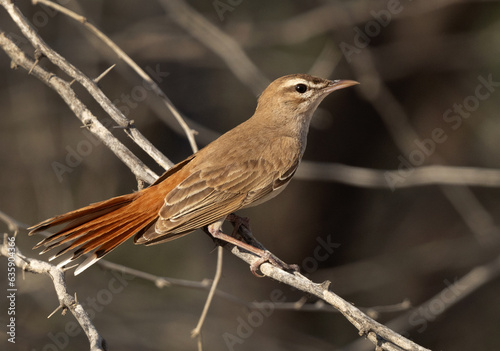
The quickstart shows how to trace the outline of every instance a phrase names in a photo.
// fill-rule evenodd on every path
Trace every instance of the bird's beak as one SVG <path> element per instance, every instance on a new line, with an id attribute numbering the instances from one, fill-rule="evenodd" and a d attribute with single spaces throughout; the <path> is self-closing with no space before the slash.
<path id="1" fill-rule="evenodd" d="M 326 87 L 324 91 L 327 93 L 330 93 L 336 90 L 337 90 L 349 87 L 355 85 L 360 84 L 359 82 L 351 80 L 335 80 L 330 82 L 330 84 Z"/>

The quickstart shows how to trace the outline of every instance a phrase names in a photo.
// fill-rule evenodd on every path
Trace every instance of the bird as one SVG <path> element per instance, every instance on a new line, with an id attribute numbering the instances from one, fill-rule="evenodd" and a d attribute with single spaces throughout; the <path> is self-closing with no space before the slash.
<path id="1" fill-rule="evenodd" d="M 69 256 L 57 266 L 62 267 L 84 255 L 86 259 L 75 269 L 75 275 L 82 272 L 122 243 L 133 236 L 135 244 L 153 245 L 177 239 L 199 228 L 205 228 L 216 239 L 231 243 L 261 257 L 258 266 L 269 258 L 266 252 L 222 232 L 222 224 L 228 216 L 238 210 L 258 205 L 280 194 L 289 183 L 299 165 L 305 150 L 310 122 L 315 111 L 322 100 L 333 91 L 359 84 L 352 80 L 330 80 L 305 74 L 290 74 L 274 80 L 259 96 L 254 114 L 248 119 L 184 160 L 171 167 L 150 186 L 138 191 L 99 202 L 46 220 L 28 228 L 30 235 L 61 225 L 62 229 L 40 241 L 33 249 L 44 247 L 40 254 L 53 250 L 59 249 L 49 260 Z M 257 266 L 250 266 L 251 271 L 255 274 Z"/>

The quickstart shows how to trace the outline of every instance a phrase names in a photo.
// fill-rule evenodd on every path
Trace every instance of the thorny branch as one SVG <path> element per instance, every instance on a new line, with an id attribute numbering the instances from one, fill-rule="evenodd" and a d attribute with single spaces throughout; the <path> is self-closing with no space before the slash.
<path id="1" fill-rule="evenodd" d="M 14 42 L 7 37 L 5 33 L 0 31 L 0 45 L 4 51 L 9 56 L 16 67 L 23 67 L 27 72 L 31 70 L 31 74 L 42 81 L 52 89 L 56 91 L 88 130 L 98 137 L 116 156 L 126 164 L 137 177 L 151 184 L 158 176 L 153 172 L 127 148 L 117 139 L 113 135 L 97 118 L 76 96 L 71 84 L 58 77 L 54 74 L 49 72 L 40 66 L 36 65 L 34 60 L 30 58 L 14 44 Z"/>
<path id="2" fill-rule="evenodd" d="M 13 257 L 15 265 L 24 271 L 39 274 L 48 275 L 53 282 L 54 286 L 59 302 L 59 306 L 51 315 L 61 309 L 64 315 L 68 309 L 78 322 L 85 333 L 90 343 L 90 351 L 103 351 L 107 350 L 106 343 L 99 333 L 81 304 L 77 301 L 76 296 L 74 297 L 68 293 L 64 274 L 64 270 L 57 267 L 46 262 L 27 257 L 21 253 L 17 247 L 8 246 L 7 234 L 5 233 L 3 243 L 0 248 L 0 255 L 7 257 Z"/>
<path id="3" fill-rule="evenodd" d="M 34 5 L 40 3 L 52 8 L 81 23 L 83 26 L 100 39 L 110 48 L 145 81 L 156 95 L 160 97 L 166 107 L 170 111 L 184 131 L 190 143 L 193 152 L 197 152 L 198 148 L 194 137 L 195 133 L 183 119 L 180 113 L 154 80 L 136 63 L 115 43 L 101 31 L 93 25 L 84 17 L 54 2 L 46 0 L 33 0 Z"/>
<path id="4" fill-rule="evenodd" d="M 328 290 L 328 283 L 316 284 L 299 274 L 290 274 L 268 264 L 264 264 L 261 269 L 264 274 L 284 283 L 312 294 L 324 300 L 336 308 L 364 335 L 380 348 L 390 350 L 426 350 L 415 344 L 365 315 L 358 309 Z M 53 62 L 88 89 L 108 113 L 116 118 L 117 123 L 125 127 L 124 130 L 160 164 L 167 168 L 171 165 L 170 161 L 154 149 L 139 133 L 135 128 L 130 128 L 129 122 L 125 120 L 114 110 L 112 105 L 92 81 L 47 46 L 32 29 L 19 11 L 10 1 L 0 0 L 0 4 L 5 7 L 35 48 L 39 50 Z M 8 37 L 0 33 L 0 44 L 16 65 L 21 66 L 53 89 L 57 91 L 78 117 L 112 149 L 117 155 L 126 154 L 128 150 L 122 145 L 111 142 L 114 138 L 75 96 L 69 84 L 56 76 L 37 66 L 35 61 L 29 58 L 10 41 Z M 53 279 L 61 306 L 69 309 L 74 313 L 84 312 L 76 301 L 66 291 L 63 272 L 46 263 L 36 260 L 29 259 L 17 252 L 16 265 L 28 271 L 48 274 Z M 149 182 L 157 176 L 147 169 L 139 160 L 128 155 L 130 160 L 125 161 L 135 174 L 139 173 L 141 178 Z M 88 320 L 82 319 L 81 325 L 86 331 L 92 346 L 93 350 L 105 349 L 105 344 Z M 251 263 L 255 258 L 251 255 L 240 252 L 233 247 L 233 253 L 247 262 Z M 174 1 L 170 11 L 186 11 L 184 1 Z M 432 182 L 432 174 L 427 174 L 423 182 Z M 413 182 L 409 182 L 405 184 L 419 184 L 418 180 Z M 483 173 L 486 178 L 491 179 L 490 174 Z M 2 247 L 1 255 L 6 255 L 4 247 Z M 202 35 L 198 32 L 193 31 L 192 35 Z M 460 178 L 454 182 L 460 182 L 464 178 Z M 254 89 L 259 85 L 254 82 Z"/>
<path id="5" fill-rule="evenodd" d="M 261 272 L 266 276 L 315 296 L 321 299 L 341 313 L 359 330 L 360 335 L 365 336 L 384 350 L 411 350 L 422 351 L 428 350 L 414 343 L 372 319 L 356 307 L 344 300 L 328 289 L 329 282 L 315 283 L 301 274 L 296 272 L 292 274 L 266 263 L 261 266 Z M 64 271 L 51 264 L 41 261 L 28 258 L 17 251 L 16 266 L 32 273 L 42 273 L 50 275 L 60 298 L 62 308 L 72 309 L 75 304 L 73 313 L 86 332 L 91 343 L 91 350 L 98 350 L 105 349 L 105 342 L 99 335 L 86 314 L 82 316 L 83 308 L 68 294 L 64 279 Z M 256 256 L 242 252 L 233 246 L 231 252 L 241 259 L 250 264 L 257 260 Z M 116 270 L 128 272 L 140 276 L 135 272 L 127 267 L 122 267 L 112 263 L 103 265 Z M 0 217 L 12 227 L 18 224 L 4 214 L 0 213 Z M 2 248 L 1 254 L 7 257 L 9 253 Z M 249 231 L 246 227 L 240 226 L 239 231 Z M 296 305 L 294 309 L 301 309 L 302 305 Z M 94 348 L 99 344 L 104 348 Z M 395 308 L 390 306 L 387 310 L 392 310 Z M 168 282 L 170 278 L 161 280 Z M 213 292 L 215 285 L 211 284 Z M 259 308 L 258 304 L 252 307 Z"/>
<path id="6" fill-rule="evenodd" d="M 309 287 L 310 291 L 322 292 L 322 295 L 316 295 L 331 304 L 346 316 L 361 332 L 378 345 L 377 334 L 391 343 L 385 343 L 383 347 L 388 350 L 395 349 L 390 345 L 402 343 L 402 345 L 411 346 L 408 350 L 425 350 L 425 349 L 400 336 L 379 324 L 361 312 L 359 309 L 355 308 L 343 300 L 321 290 L 317 290 L 318 285 L 304 277 L 305 281 L 302 281 L 302 277 L 300 274 L 302 284 L 306 283 Z M 68 84 L 61 80 L 54 77 L 38 66 L 34 66 L 34 62 L 26 57 L 5 35 L 0 35 L 0 43 L 5 50 L 17 64 L 27 69 L 33 65 L 32 73 L 41 78 L 50 85 L 52 81 L 56 82 L 63 87 L 67 86 L 66 89 L 55 90 L 68 97 L 68 105 L 73 106 L 78 99 L 72 94 Z M 297 281 L 293 279 L 290 281 L 290 275 L 282 275 L 277 273 L 273 266 L 271 270 L 263 268 L 264 274 L 284 283 L 289 283 Z M 86 114 L 91 114 L 82 104 L 79 109 L 84 110 Z M 246 257 L 247 262 L 252 258 Z M 75 100 L 69 105 L 70 100 Z M 374 324 L 371 326 L 372 320 Z M 352 316 L 352 311 L 355 311 Z"/>
<path id="7" fill-rule="evenodd" d="M 89 78 L 46 44 L 16 6 L 9 0 L 0 0 L 0 5 L 3 6 L 24 35 L 31 43 L 35 49 L 46 57 L 54 64 L 60 68 L 68 75 L 81 84 L 94 98 L 99 104 L 120 127 L 122 127 L 126 134 L 161 166 L 166 170 L 171 167 L 173 163 L 154 147 L 132 124 L 99 88 L 93 80 Z M 150 179 L 143 179 L 149 182 L 152 177 L 147 177 Z"/>

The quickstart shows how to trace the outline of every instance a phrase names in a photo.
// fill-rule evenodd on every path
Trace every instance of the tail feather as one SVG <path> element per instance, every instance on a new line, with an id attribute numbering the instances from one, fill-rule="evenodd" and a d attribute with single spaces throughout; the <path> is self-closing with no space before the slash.
<path id="1" fill-rule="evenodd" d="M 105 241 L 110 239 L 102 235 L 103 232 L 110 232 L 114 229 L 118 229 L 118 227 L 110 228 L 109 229 L 110 225 L 102 225 L 100 221 L 96 223 L 93 223 L 92 228 L 81 228 L 67 236 L 62 240 L 47 246 L 41 253 L 45 253 L 55 247 L 63 244 L 69 242 L 73 241 L 71 245 L 63 249 L 54 255 L 50 258 L 51 260 L 60 256 L 69 251 L 86 243 L 85 248 L 89 248 L 91 243 L 87 243 L 97 238 L 102 238 L 100 239 Z M 75 259 L 79 257 L 83 254 L 91 250 L 83 252 L 76 250 L 73 257 Z M 123 226 L 129 223 L 122 223 Z M 111 223 L 115 224 L 118 220 Z"/>
<path id="2" fill-rule="evenodd" d="M 107 213 L 115 209 L 131 202 L 140 193 L 134 193 L 112 198 L 101 202 L 90 204 L 90 205 L 46 220 L 32 227 L 28 228 L 30 231 L 30 235 L 36 232 L 41 231 L 54 226 L 65 223 L 70 222 L 64 229 L 72 229 L 75 225 L 72 223 L 80 224 L 93 219 L 100 215 L 100 211 Z"/>
<path id="3" fill-rule="evenodd" d="M 49 219 L 29 228 L 31 235 L 54 226 L 66 224 L 61 230 L 39 242 L 34 248 L 45 247 L 41 253 L 69 244 L 50 258 L 52 260 L 65 254 L 72 252 L 72 256 L 60 263 L 61 267 L 86 254 L 92 253 L 75 271 L 75 275 L 80 273 L 122 243 L 138 232 L 146 230 L 155 222 L 163 202 L 156 204 L 153 200 L 154 193 L 150 193 L 151 187 L 139 192 L 117 197 L 101 202 L 92 204 L 86 207 Z"/>
<path id="4" fill-rule="evenodd" d="M 74 274 L 77 275 L 79 274 L 103 257 L 108 253 L 135 234 L 135 232 L 145 225 L 141 221 L 141 223 L 134 226 L 120 235 L 116 236 L 112 239 L 108 241 L 104 244 L 84 261 L 79 265 Z M 146 228 L 153 224 L 156 220 L 156 218 L 146 224 Z M 72 257 L 69 262 L 79 257 L 80 255 L 77 257 Z"/>
<path id="5" fill-rule="evenodd" d="M 83 224 L 75 228 L 71 229 L 71 231 L 65 235 L 63 239 L 47 246 L 47 248 L 41 252 L 46 252 L 56 246 L 73 241 L 72 245 L 69 247 L 78 247 L 97 238 L 100 238 L 106 240 L 106 237 L 102 235 L 104 231 L 109 233 L 114 232 L 124 226 L 130 224 L 130 221 L 127 221 L 121 217 L 123 211 L 114 210 L 114 212 L 107 215 L 101 215 L 101 217 L 94 219 L 92 222 Z M 48 240 L 46 244 L 47 245 L 52 241 Z M 60 256 L 59 252 L 56 256 Z M 86 247 L 90 245 L 87 243 Z"/>
<path id="6" fill-rule="evenodd" d="M 79 228 L 88 225 L 93 221 L 130 203 L 136 198 L 138 193 L 134 193 L 113 198 L 97 203 L 92 204 L 83 208 L 60 215 L 46 220 L 32 227 L 28 228 L 30 235 L 40 232 L 52 227 L 67 223 L 67 225 L 59 231 L 49 237 L 44 239 L 34 246 L 33 250 L 52 242 L 69 235 Z"/>

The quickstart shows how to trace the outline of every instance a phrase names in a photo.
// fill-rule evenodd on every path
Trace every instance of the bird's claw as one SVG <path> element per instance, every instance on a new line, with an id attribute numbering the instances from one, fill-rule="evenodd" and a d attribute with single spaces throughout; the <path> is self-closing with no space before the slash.
<path id="1" fill-rule="evenodd" d="M 255 276 L 260 278 L 265 276 L 257 272 L 262 264 L 267 262 L 276 267 L 286 271 L 290 271 L 299 272 L 300 270 L 299 266 L 295 264 L 288 264 L 281 260 L 269 251 L 265 250 L 263 255 L 262 255 L 255 261 L 250 265 L 250 270 Z"/>

